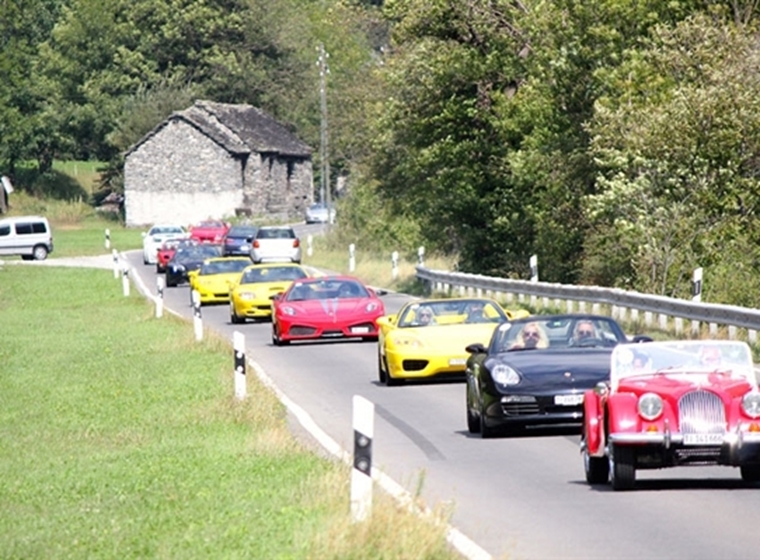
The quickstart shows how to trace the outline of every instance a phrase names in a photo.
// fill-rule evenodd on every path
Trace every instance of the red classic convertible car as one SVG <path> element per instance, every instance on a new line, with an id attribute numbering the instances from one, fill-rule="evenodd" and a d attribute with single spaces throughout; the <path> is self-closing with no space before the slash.
<path id="1" fill-rule="evenodd" d="M 581 448 L 587 482 L 594 484 L 610 482 L 615 491 L 634 488 L 637 469 L 652 469 L 692 465 L 722 465 L 739 467 L 742 479 L 748 482 L 760 482 L 760 396 L 750 348 L 746 343 L 734 341 L 703 340 L 656 342 L 637 345 L 620 345 L 612 352 L 610 380 L 585 393 L 583 434 Z"/>

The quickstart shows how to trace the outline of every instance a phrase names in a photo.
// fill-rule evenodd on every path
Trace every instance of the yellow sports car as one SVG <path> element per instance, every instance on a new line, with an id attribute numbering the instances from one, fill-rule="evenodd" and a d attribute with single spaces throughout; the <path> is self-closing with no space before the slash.
<path id="1" fill-rule="evenodd" d="M 201 305 L 213 303 L 225 303 L 229 301 L 230 293 L 230 285 L 238 279 L 245 268 L 253 263 L 249 257 L 219 257 L 206 259 L 198 270 L 189 272 L 188 277 L 192 294 L 193 289 L 199 293 Z"/>
<path id="2" fill-rule="evenodd" d="M 267 318 L 271 317 L 272 311 L 272 297 L 279 293 L 285 292 L 294 280 L 309 277 L 308 273 L 300 265 L 288 263 L 269 263 L 249 266 L 244 270 L 237 283 L 231 287 L 230 296 L 230 319 L 233 324 L 244 323 L 246 319 Z"/>
<path id="3" fill-rule="evenodd" d="M 387 315 L 379 319 L 378 359 L 379 381 L 389 386 L 400 384 L 406 379 L 417 379 L 438 376 L 464 376 L 467 357 L 466 346 L 478 342 L 487 345 L 496 326 L 511 319 L 530 315 L 524 310 L 513 312 L 504 310 L 497 302 L 488 298 L 457 298 L 453 299 L 440 299 L 418 300 L 408 303 L 395 315 Z"/>

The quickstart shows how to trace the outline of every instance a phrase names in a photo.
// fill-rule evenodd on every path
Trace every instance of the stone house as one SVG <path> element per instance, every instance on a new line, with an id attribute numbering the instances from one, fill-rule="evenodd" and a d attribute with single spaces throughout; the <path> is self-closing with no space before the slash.
<path id="1" fill-rule="evenodd" d="M 126 151 L 124 169 L 124 206 L 127 227 L 163 222 L 179 222 L 187 225 L 209 218 L 225 219 L 237 215 L 301 218 L 305 209 L 313 201 L 312 150 L 285 127 L 260 109 L 249 105 L 196 101 L 192 107 L 174 113 Z"/>

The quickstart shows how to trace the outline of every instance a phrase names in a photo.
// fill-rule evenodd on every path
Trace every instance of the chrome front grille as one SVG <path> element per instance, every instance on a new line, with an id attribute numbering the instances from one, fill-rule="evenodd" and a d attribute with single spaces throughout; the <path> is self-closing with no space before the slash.
<path id="1" fill-rule="evenodd" d="M 699 390 L 684 394 L 679 401 L 679 417 L 681 433 L 724 433 L 726 423 L 724 402 L 715 394 L 707 391 Z"/>

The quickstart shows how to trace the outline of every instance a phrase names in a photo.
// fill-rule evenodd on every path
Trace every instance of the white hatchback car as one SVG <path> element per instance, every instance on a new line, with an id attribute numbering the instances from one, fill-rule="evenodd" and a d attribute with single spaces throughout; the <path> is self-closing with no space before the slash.
<path id="1" fill-rule="evenodd" d="M 156 224 L 147 232 L 143 232 L 143 258 L 144 264 L 155 264 L 157 261 L 157 253 L 164 241 L 171 239 L 182 238 L 187 237 L 187 231 L 183 226 L 176 224 Z"/>
<path id="2" fill-rule="evenodd" d="M 259 228 L 253 240 L 251 252 L 251 257 L 254 263 L 269 262 L 288 262 L 301 263 L 301 252 L 300 241 L 292 227 L 286 226 L 265 226 Z"/>

